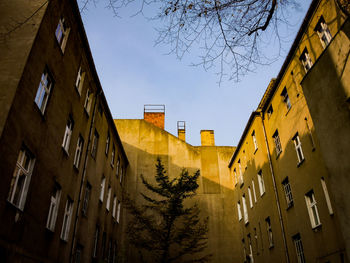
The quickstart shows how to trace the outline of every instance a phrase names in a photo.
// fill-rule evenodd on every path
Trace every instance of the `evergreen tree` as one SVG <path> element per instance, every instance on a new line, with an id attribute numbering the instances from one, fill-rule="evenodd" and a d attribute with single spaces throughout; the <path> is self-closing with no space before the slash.
<path id="1" fill-rule="evenodd" d="M 159 262 L 163 263 L 178 262 L 208 262 L 210 255 L 203 252 L 207 246 L 208 218 L 200 220 L 200 210 L 197 204 L 190 206 L 185 206 L 184 202 L 195 195 L 198 187 L 197 180 L 200 174 L 199 169 L 191 176 L 186 169 L 183 169 L 179 177 L 172 179 L 169 178 L 159 157 L 156 164 L 156 185 L 151 184 L 141 175 L 143 185 L 150 191 L 151 195 L 141 193 L 144 200 L 143 205 L 136 205 L 134 201 L 127 196 L 124 203 L 132 216 L 132 218 L 128 225 L 127 232 L 130 242 L 138 251 L 141 262 Z"/>

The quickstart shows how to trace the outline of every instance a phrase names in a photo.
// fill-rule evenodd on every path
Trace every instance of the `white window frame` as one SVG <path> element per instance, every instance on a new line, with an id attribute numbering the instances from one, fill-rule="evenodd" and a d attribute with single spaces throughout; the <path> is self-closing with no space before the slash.
<path id="1" fill-rule="evenodd" d="M 66 153 L 68 154 L 70 145 L 71 137 L 72 137 L 72 133 L 74 125 L 74 122 L 72 118 L 70 117 L 69 117 L 67 122 L 63 139 L 62 146 Z"/>
<path id="2" fill-rule="evenodd" d="M 269 244 L 269 248 L 272 248 L 274 245 L 273 233 L 272 230 L 271 221 L 270 217 L 268 217 L 265 219 L 267 230 L 268 240 Z"/>
<path id="3" fill-rule="evenodd" d="M 303 51 L 301 57 L 300 55 L 300 60 L 303 66 L 306 73 L 312 68 L 313 64 L 312 60 L 308 52 L 307 48 L 306 47 Z"/>
<path id="4" fill-rule="evenodd" d="M 244 222 L 246 225 L 249 221 L 248 212 L 246 202 L 245 196 L 243 193 L 242 197 L 243 211 Z"/>
<path id="5" fill-rule="evenodd" d="M 85 72 L 82 71 L 82 67 L 80 66 L 78 71 L 76 81 L 75 86 L 79 94 L 80 95 L 81 95 L 83 84 L 85 77 Z"/>
<path id="6" fill-rule="evenodd" d="M 238 160 L 239 175 L 239 183 L 241 187 L 244 183 L 243 174 L 242 172 L 241 161 L 241 160 Z"/>
<path id="7" fill-rule="evenodd" d="M 253 250 L 251 241 L 251 237 L 249 233 L 247 236 L 249 248 L 249 253 L 248 255 L 250 259 L 250 262 L 254 262 L 253 254 Z"/>
<path id="8" fill-rule="evenodd" d="M 276 153 L 277 157 L 281 154 L 282 150 L 281 142 L 280 139 L 279 135 L 278 130 L 276 130 L 273 136 L 274 143 L 275 145 Z"/>
<path id="9" fill-rule="evenodd" d="M 242 216 L 241 205 L 239 200 L 237 203 L 238 216 L 238 220 L 241 221 L 243 217 Z"/>
<path id="10" fill-rule="evenodd" d="M 256 137 L 255 130 L 252 132 L 252 136 L 251 134 L 254 146 L 254 151 L 255 153 L 258 149 L 258 146 Z"/>
<path id="11" fill-rule="evenodd" d="M 290 184 L 288 177 L 285 179 L 284 179 L 282 183 L 285 195 L 286 203 L 288 208 L 292 206 L 293 206 L 293 197 Z"/>
<path id="12" fill-rule="evenodd" d="M 105 177 L 102 177 L 101 181 L 100 190 L 100 194 L 99 199 L 102 203 L 104 199 L 105 184 L 106 180 L 106 179 Z"/>
<path id="13" fill-rule="evenodd" d="M 256 204 L 257 202 L 257 200 L 256 193 L 254 180 L 252 180 L 252 185 L 254 200 Z"/>
<path id="14" fill-rule="evenodd" d="M 248 187 L 248 194 L 250 206 L 250 208 L 253 208 L 253 202 L 252 198 L 251 189 L 252 188 Z"/>
<path id="15" fill-rule="evenodd" d="M 61 48 L 62 52 L 64 52 L 68 38 L 69 32 L 70 32 L 70 28 L 68 28 L 65 20 L 62 16 L 59 20 L 55 33 L 56 39 Z"/>
<path id="16" fill-rule="evenodd" d="M 80 162 L 83 149 L 84 144 L 84 140 L 81 135 L 78 138 L 77 143 L 74 159 L 73 163 L 76 168 L 78 169 L 79 167 Z"/>
<path id="17" fill-rule="evenodd" d="M 265 192 L 266 190 L 263 176 L 262 171 L 259 171 L 257 175 L 259 188 L 260 194 L 261 197 Z"/>
<path id="18" fill-rule="evenodd" d="M 314 194 L 314 193 L 312 190 L 306 194 L 305 197 L 306 204 L 309 215 L 312 228 L 315 228 L 321 225 L 321 223 L 317 207 L 317 203 Z"/>
<path id="19" fill-rule="evenodd" d="M 26 200 L 28 190 L 31 179 L 34 166 L 35 162 L 35 159 L 31 153 L 27 149 L 23 147 L 20 151 L 18 157 L 15 170 L 11 181 L 9 195 L 7 200 L 19 209 L 23 211 Z"/>
<path id="20" fill-rule="evenodd" d="M 84 108 L 87 114 L 89 115 L 91 108 L 92 101 L 92 97 L 93 93 L 88 89 L 87 88 L 86 95 L 86 96 L 84 104 Z"/>
<path id="21" fill-rule="evenodd" d="M 121 208 L 121 203 L 122 202 L 118 201 L 117 210 L 117 215 L 116 220 L 118 224 L 120 222 Z"/>
<path id="22" fill-rule="evenodd" d="M 293 241 L 295 246 L 297 258 L 298 259 L 298 263 L 304 263 L 306 262 L 305 259 L 303 247 L 301 239 L 300 234 L 296 234 L 298 235 L 293 236 Z"/>
<path id="23" fill-rule="evenodd" d="M 237 175 L 236 168 L 234 168 L 233 172 L 234 170 L 234 174 L 235 184 L 236 186 L 238 182 L 237 178 Z"/>
<path id="24" fill-rule="evenodd" d="M 322 176 L 321 178 L 321 183 L 322 187 L 325 197 L 327 205 L 329 212 L 330 215 L 333 215 L 334 213 L 330 199 L 328 192 L 327 186 L 324 178 Z"/>
<path id="25" fill-rule="evenodd" d="M 35 98 L 35 102 L 37 105 L 42 114 L 44 114 L 51 91 L 53 84 L 53 80 L 46 67 L 44 71 L 45 72 L 43 72 Z"/>
<path id="26" fill-rule="evenodd" d="M 89 202 L 91 193 L 91 188 L 92 188 L 90 184 L 88 182 L 85 187 L 85 191 L 82 207 L 82 211 L 83 215 L 87 216 Z"/>
<path id="27" fill-rule="evenodd" d="M 120 170 L 119 172 L 120 166 L 120 158 L 119 156 L 117 160 L 116 171 L 116 175 L 117 179 L 119 175 Z"/>
<path id="28" fill-rule="evenodd" d="M 57 216 L 60 200 L 61 195 L 61 191 L 60 187 L 56 186 L 55 187 L 54 189 L 55 191 L 51 197 L 50 204 L 47 221 L 46 226 L 46 228 L 52 231 L 54 231 L 56 222 Z"/>
<path id="29" fill-rule="evenodd" d="M 302 163 L 304 160 L 305 159 L 304 156 L 302 149 L 302 147 L 300 139 L 298 135 L 298 133 L 293 137 L 292 141 L 293 140 L 297 156 L 298 160 L 298 164 Z"/>
<path id="30" fill-rule="evenodd" d="M 114 144 L 112 148 L 111 161 L 111 166 L 114 167 L 115 153 L 115 147 Z"/>
<path id="31" fill-rule="evenodd" d="M 110 134 L 108 131 L 107 135 L 106 142 L 105 154 L 108 155 L 110 140 Z M 113 158 L 114 153 L 112 151 L 112 159 L 114 164 L 114 158 L 113 160 L 114 156 Z"/>
<path id="32" fill-rule="evenodd" d="M 106 203 L 106 210 L 109 211 L 110 209 L 111 195 L 111 186 L 109 186 L 108 189 Z"/>
<path id="33" fill-rule="evenodd" d="M 62 226 L 61 235 L 61 239 L 65 241 L 69 240 L 68 239 L 70 227 L 72 215 L 73 209 L 73 202 L 69 197 L 66 202 L 65 212 L 64 214 Z"/>
<path id="34" fill-rule="evenodd" d="M 332 39 L 332 36 L 328 27 L 323 17 L 324 16 L 321 16 L 315 28 L 315 30 L 317 33 L 320 39 L 320 41 L 324 49 L 327 47 Z"/>
<path id="35" fill-rule="evenodd" d="M 115 194 L 113 200 L 112 216 L 114 219 L 116 215 L 116 212 L 117 198 Z"/>
<path id="36" fill-rule="evenodd" d="M 290 110 L 292 106 L 288 93 L 287 89 L 285 86 L 281 94 L 281 95 L 283 98 L 283 102 L 285 103 L 287 110 Z"/>

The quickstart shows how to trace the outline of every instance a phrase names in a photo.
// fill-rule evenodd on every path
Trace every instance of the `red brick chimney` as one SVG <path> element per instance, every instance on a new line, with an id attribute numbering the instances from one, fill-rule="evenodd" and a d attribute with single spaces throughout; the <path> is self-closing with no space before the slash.
<path id="1" fill-rule="evenodd" d="M 144 120 L 164 130 L 165 110 L 165 105 L 146 104 L 145 106 L 144 104 Z"/>

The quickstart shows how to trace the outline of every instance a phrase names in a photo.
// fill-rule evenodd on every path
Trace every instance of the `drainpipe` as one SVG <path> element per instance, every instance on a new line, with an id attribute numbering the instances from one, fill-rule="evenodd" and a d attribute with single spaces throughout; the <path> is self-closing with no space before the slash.
<path id="1" fill-rule="evenodd" d="M 285 233 L 283 220 L 280 205 L 278 193 L 276 183 L 273 167 L 271 159 L 270 151 L 266 133 L 264 122 L 264 116 L 262 110 L 256 111 L 260 114 L 263 130 L 265 142 L 267 150 L 268 159 L 270 168 L 271 174 L 274 190 L 278 212 L 280 224 L 283 240 L 284 247 L 285 251 L 286 262 L 288 263 L 290 262 L 286 238 Z"/>
<path id="2" fill-rule="evenodd" d="M 70 262 L 74 262 L 74 253 L 77 230 L 77 227 L 79 219 L 79 215 L 80 207 L 83 191 L 83 187 L 86 175 L 86 171 L 89 154 L 89 149 L 91 141 L 92 132 L 94 124 L 95 118 L 96 106 L 98 99 L 98 98 L 102 92 L 101 89 L 97 95 L 96 95 L 92 113 L 92 119 L 90 125 L 88 140 L 85 155 L 84 163 L 81 181 L 80 184 L 78 201 L 76 209 L 76 214 L 74 223 L 73 232 L 72 242 L 70 254 Z"/>

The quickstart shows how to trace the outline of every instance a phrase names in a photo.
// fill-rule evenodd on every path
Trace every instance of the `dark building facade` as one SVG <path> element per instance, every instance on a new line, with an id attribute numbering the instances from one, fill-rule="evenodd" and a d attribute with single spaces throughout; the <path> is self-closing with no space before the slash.
<path id="1" fill-rule="evenodd" d="M 2 54 L 0 70 L 0 103 L 1 109 L 0 120 L 0 171 L 2 182 L 0 186 L 0 257 L 3 262 L 85 262 L 105 260 L 116 263 L 118 246 L 120 241 L 120 220 L 123 179 L 128 163 L 98 78 L 76 1 L 1 1 L 0 6 L 1 38 L 0 47 Z M 22 24 L 14 24 L 10 21 L 26 21 Z"/>

